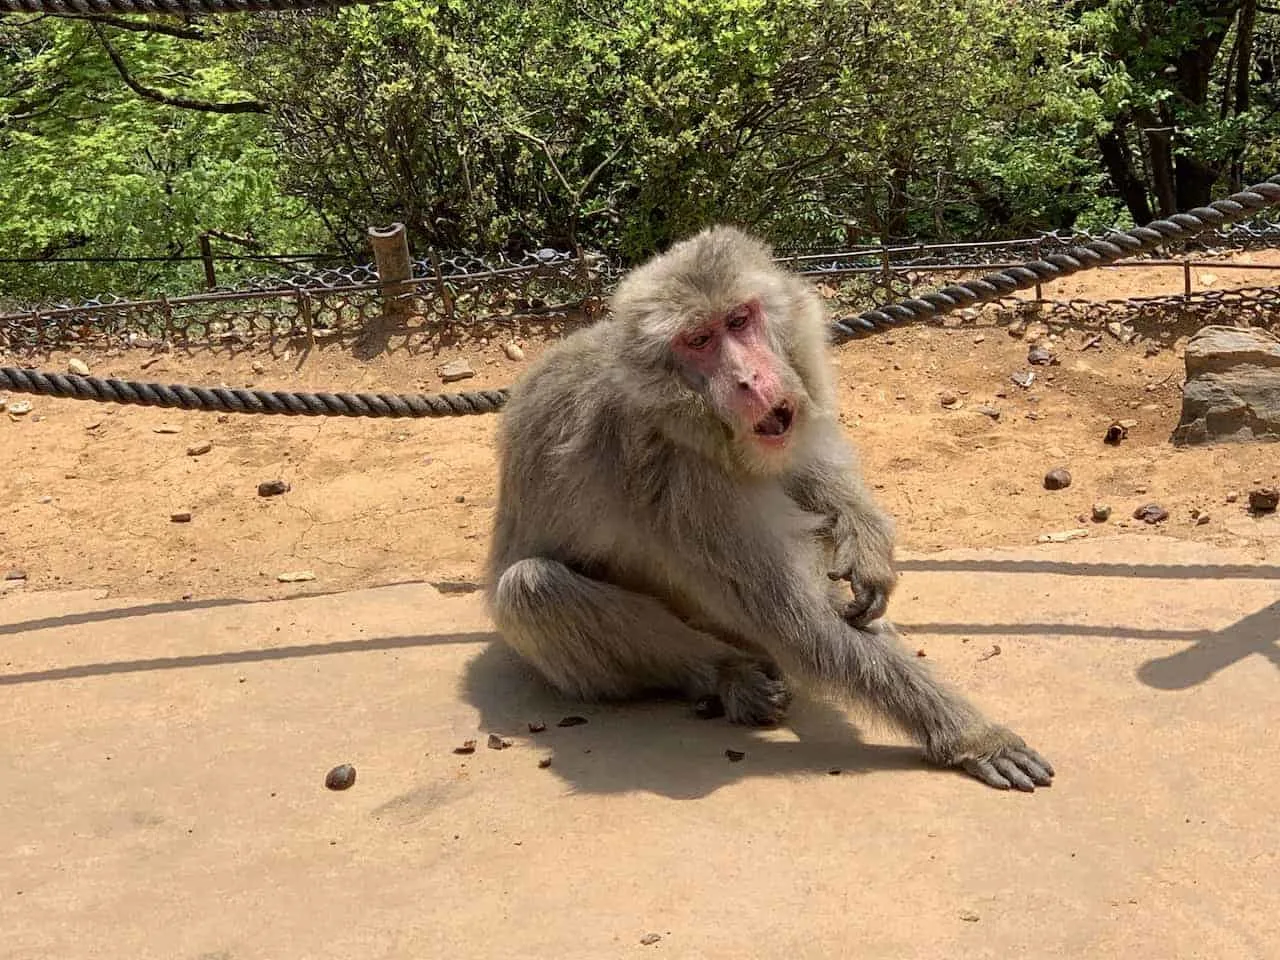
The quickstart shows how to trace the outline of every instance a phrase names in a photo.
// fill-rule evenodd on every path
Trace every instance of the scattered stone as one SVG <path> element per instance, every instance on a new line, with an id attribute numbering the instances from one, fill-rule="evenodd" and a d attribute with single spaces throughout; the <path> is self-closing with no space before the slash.
<path id="1" fill-rule="evenodd" d="M 962 405 L 962 401 L 953 393 L 945 391 L 939 395 L 940 404 L 947 409 L 957 409 Z"/>
<path id="2" fill-rule="evenodd" d="M 1037 537 L 1037 543 L 1059 543 L 1087 537 L 1088 531 L 1082 528 L 1078 528 L 1069 530 L 1044 534 Z"/>
<path id="3" fill-rule="evenodd" d="M 460 746 L 454 748 L 453 753 L 461 755 L 465 755 L 474 753 L 476 746 L 476 741 L 473 739 L 469 740 L 465 740 Z"/>
<path id="4" fill-rule="evenodd" d="M 1015 384 L 1025 389 L 1030 388 L 1035 378 L 1035 373 L 1032 371 L 1024 371 L 1024 372 L 1012 374 L 1010 379 Z"/>
<path id="5" fill-rule="evenodd" d="M 212 443 L 205 440 L 205 442 L 188 447 L 186 452 L 188 456 L 196 457 L 209 453 L 212 449 Z"/>
<path id="6" fill-rule="evenodd" d="M 489 733 L 487 740 L 487 745 L 489 749 L 498 750 L 503 750 L 510 746 L 510 741 L 504 739 L 497 734 Z"/>
<path id="7" fill-rule="evenodd" d="M 842 774 L 842 769 L 837 767 L 833 767 L 828 770 L 828 775 L 834 776 L 838 776 Z"/>
<path id="8" fill-rule="evenodd" d="M 252 362 L 251 367 L 254 373 L 260 375 L 264 373 L 266 369 L 265 365 L 260 361 L 256 360 Z"/>
<path id="9" fill-rule="evenodd" d="M 654 933 L 649 933 L 640 938 L 640 943 L 645 946 L 656 944 L 662 939 L 661 935 Z"/>
<path id="10" fill-rule="evenodd" d="M 325 779 L 325 786 L 331 790 L 339 791 L 349 789 L 356 781 L 356 769 L 351 764 L 342 764 L 329 770 Z"/>
<path id="11" fill-rule="evenodd" d="M 1002 652 L 1002 648 L 997 644 L 993 644 L 991 650 L 986 654 L 979 658 L 977 662 L 983 662 L 1000 655 Z"/>
<path id="12" fill-rule="evenodd" d="M 28 579 L 28 575 L 25 569 L 15 568 L 5 572 L 4 581 L 24 581 Z"/>
<path id="13" fill-rule="evenodd" d="M 475 371 L 468 361 L 464 359 L 459 359 L 447 363 L 440 367 L 438 372 L 441 380 L 445 383 L 455 382 L 475 376 Z"/>
<path id="14" fill-rule="evenodd" d="M 1109 505 L 1102 503 L 1096 503 L 1092 505 L 1091 516 L 1092 521 L 1096 523 L 1104 523 L 1109 520 L 1113 509 Z"/>
<path id="15" fill-rule="evenodd" d="M 469 594 L 480 590 L 480 585 L 474 581 L 464 580 L 456 580 L 454 581 L 442 581 L 432 582 L 431 585 L 439 592 L 446 595 Z"/>
<path id="16" fill-rule="evenodd" d="M 464 503 L 466 499 L 464 495 L 459 495 L 455 497 L 455 503 L 461 504 Z"/>
<path id="17" fill-rule="evenodd" d="M 557 727 L 571 727 L 588 724 L 587 718 L 579 716 L 566 716 L 557 722 Z"/>
<path id="18" fill-rule="evenodd" d="M 50 495 L 44 495 L 39 498 L 37 502 L 42 505 L 47 505 L 53 503 L 54 498 Z"/>
<path id="19" fill-rule="evenodd" d="M 973 338 L 974 345 L 983 343 L 986 339 L 984 335 L 978 335 Z"/>
<path id="20" fill-rule="evenodd" d="M 173 435 L 181 432 L 181 428 L 176 426 L 168 425 L 162 425 L 153 429 L 153 432 L 157 434 L 168 435 Z"/>
<path id="21" fill-rule="evenodd" d="M 1027 323 L 1025 320 L 1018 320 L 1011 323 L 1006 329 L 1009 336 L 1015 338 L 1021 338 L 1026 333 Z"/>
<path id="22" fill-rule="evenodd" d="M 1054 468 L 1046 473 L 1043 480 L 1044 487 L 1048 490 L 1059 490 L 1068 488 L 1071 485 L 1072 479 L 1069 471 L 1064 468 Z"/>
<path id="23" fill-rule="evenodd" d="M 1057 358 L 1053 353 L 1042 345 L 1037 344 L 1032 346 L 1028 352 L 1027 363 L 1034 365 L 1052 365 L 1057 363 Z"/>
<path id="24" fill-rule="evenodd" d="M 919 658 L 923 658 L 927 657 L 927 652 L 923 649 L 918 649 L 916 652 L 916 656 Z"/>
<path id="25" fill-rule="evenodd" d="M 694 705 L 694 712 L 696 717 L 705 720 L 717 719 L 725 715 L 725 710 L 722 699 L 717 695 L 711 694 L 699 698 Z"/>
<path id="26" fill-rule="evenodd" d="M 999 409 L 985 405 L 975 408 L 977 413 L 988 417 L 993 420 L 999 420 L 1001 416 L 1001 412 Z"/>
<path id="27" fill-rule="evenodd" d="M 181 511 L 172 513 L 170 517 L 172 523 L 187 523 L 191 521 L 192 517 L 192 513 L 189 511 Z"/>
<path id="28" fill-rule="evenodd" d="M 1185 351 L 1186 378 L 1183 385 L 1181 417 L 1171 439 L 1177 445 L 1270 440 L 1280 440 L 1280 338 L 1262 329 L 1219 326 L 1205 326 L 1188 341 Z"/>
<path id="29" fill-rule="evenodd" d="M 282 583 L 294 583 L 312 581 L 316 580 L 316 575 L 310 571 L 296 571 L 292 572 L 286 572 L 278 574 L 276 580 Z"/>
<path id="30" fill-rule="evenodd" d="M 1127 438 L 1127 428 L 1119 422 L 1113 422 L 1107 429 L 1103 439 L 1105 443 L 1112 445 L 1117 445 L 1122 441 Z"/>
<path id="31" fill-rule="evenodd" d="M 1225 496 L 1225 501 L 1228 503 L 1234 503 L 1238 501 L 1239 497 L 1239 492 L 1234 491 L 1228 492 Z"/>
<path id="32" fill-rule="evenodd" d="M 539 759 L 538 764 L 537 763 L 539 769 L 545 769 L 550 767 L 552 763 L 552 757 L 546 757 Z"/>
<path id="33" fill-rule="evenodd" d="M 1249 510 L 1260 513 L 1276 511 L 1280 503 L 1280 489 L 1273 487 L 1263 487 L 1251 491 L 1249 495 Z"/>
<path id="34" fill-rule="evenodd" d="M 1141 506 L 1136 509 L 1133 514 L 1134 519 L 1141 520 L 1148 524 L 1153 525 L 1168 519 L 1168 511 L 1157 503 L 1149 503 Z"/>
<path id="35" fill-rule="evenodd" d="M 979 915 L 971 911 L 963 911 L 958 915 L 962 921 L 969 922 L 978 922 L 980 919 Z"/>
<path id="36" fill-rule="evenodd" d="M 1079 349 L 1083 351 L 1100 345 L 1102 338 L 1100 334 L 1091 336 L 1085 340 Z"/>
<path id="37" fill-rule="evenodd" d="M 1205 286 L 1211 286 L 1218 281 L 1217 275 L 1207 272 L 1197 274 L 1200 283 Z"/>
<path id="38" fill-rule="evenodd" d="M 1206 512 L 1199 512 L 1194 518 L 1196 526 L 1207 525 L 1211 519 L 1210 514 Z"/>
<path id="39" fill-rule="evenodd" d="M 1157 356 L 1161 353 L 1161 348 L 1156 344 L 1152 343 L 1147 345 L 1144 354 L 1145 358 L 1153 358 Z"/>
<path id="40" fill-rule="evenodd" d="M 281 495 L 291 490 L 291 485 L 287 482 L 281 479 L 277 479 L 262 482 L 258 485 L 257 492 L 260 497 L 268 497 Z"/>
<path id="41" fill-rule="evenodd" d="M 10 401 L 7 405 L 7 409 L 10 414 L 20 417 L 29 414 L 33 408 L 29 401 Z"/>
<path id="42" fill-rule="evenodd" d="M 541 721 L 530 721 L 527 725 L 528 731 L 532 734 L 540 733 L 546 730 L 546 724 Z"/>
<path id="43" fill-rule="evenodd" d="M 516 362 L 524 360 L 524 353 L 521 347 L 517 344 L 513 342 L 506 342 L 503 347 L 504 352 L 509 359 Z"/>
<path id="44" fill-rule="evenodd" d="M 745 752 L 727 748 L 725 751 L 725 755 L 729 760 L 731 762 L 738 762 L 745 758 Z"/>
<path id="45" fill-rule="evenodd" d="M 88 366 L 84 361 L 77 358 L 73 358 L 68 361 L 68 372 L 74 375 L 85 376 L 90 376 L 90 370 Z"/>

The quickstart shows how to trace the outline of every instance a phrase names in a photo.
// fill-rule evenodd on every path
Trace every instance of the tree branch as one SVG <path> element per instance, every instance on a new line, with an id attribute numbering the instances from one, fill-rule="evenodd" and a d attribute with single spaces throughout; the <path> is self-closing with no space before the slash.
<path id="1" fill-rule="evenodd" d="M 77 19 L 86 20 L 128 31 L 159 34 L 194 41 L 206 41 L 210 39 L 209 35 L 197 28 L 179 26 L 158 22 L 133 20 L 122 17 L 96 14 L 92 15 L 67 15 L 64 19 Z"/>
<path id="2" fill-rule="evenodd" d="M 265 103 L 255 100 L 250 100 L 220 103 L 193 100 L 188 98 L 166 94 L 144 86 L 132 77 L 122 59 L 106 37 L 100 24 L 90 21 L 93 29 L 126 85 L 142 98 L 177 108 L 222 114 L 267 113 L 269 108 Z"/>

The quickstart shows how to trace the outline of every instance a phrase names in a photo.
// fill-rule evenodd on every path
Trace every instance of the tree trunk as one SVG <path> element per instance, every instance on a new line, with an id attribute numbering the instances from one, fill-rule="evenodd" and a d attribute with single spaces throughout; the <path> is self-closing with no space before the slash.
<path id="1" fill-rule="evenodd" d="M 1134 221 L 1140 225 L 1153 219 L 1152 213 L 1146 189 L 1141 179 L 1134 173 L 1129 148 L 1124 136 L 1124 127 L 1118 122 L 1112 131 L 1098 138 L 1098 145 L 1103 164 L 1115 188 L 1120 195 Z"/>

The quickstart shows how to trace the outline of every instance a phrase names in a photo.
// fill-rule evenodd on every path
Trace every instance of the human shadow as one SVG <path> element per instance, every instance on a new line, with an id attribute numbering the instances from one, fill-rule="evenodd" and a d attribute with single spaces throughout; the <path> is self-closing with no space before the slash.
<path id="1" fill-rule="evenodd" d="M 752 777 L 821 777 L 929 769 L 917 748 L 867 744 L 845 714 L 819 700 L 796 698 L 783 725 L 770 731 L 740 727 L 723 719 L 699 720 L 688 703 L 659 697 L 624 702 L 586 704 L 559 694 L 495 635 L 468 664 L 461 681 L 461 696 L 479 711 L 481 732 L 529 740 L 551 761 L 549 770 L 576 791 L 604 795 L 641 790 L 674 799 L 702 798 L 727 785 Z M 588 719 L 585 725 L 559 727 L 556 722 L 569 715 Z M 530 735 L 528 725 L 536 720 L 546 724 L 546 730 Z M 744 754 L 736 762 L 726 755 L 727 749 Z"/>
<path id="2" fill-rule="evenodd" d="M 1255 654 L 1263 657 L 1280 669 L 1280 600 L 1221 630 L 1204 632 L 1193 638 L 1193 644 L 1168 656 L 1149 660 L 1138 668 L 1137 675 L 1146 685 L 1163 690 L 1183 690 L 1204 682 L 1220 671 Z"/>

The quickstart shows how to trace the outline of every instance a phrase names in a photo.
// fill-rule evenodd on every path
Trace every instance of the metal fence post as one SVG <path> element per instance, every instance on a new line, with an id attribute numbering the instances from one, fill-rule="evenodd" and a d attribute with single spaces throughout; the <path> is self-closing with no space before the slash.
<path id="1" fill-rule="evenodd" d="M 216 280 L 213 256 L 210 238 L 208 233 L 201 233 L 198 238 L 200 252 L 204 267 L 206 288 L 212 290 L 216 285 Z"/>

